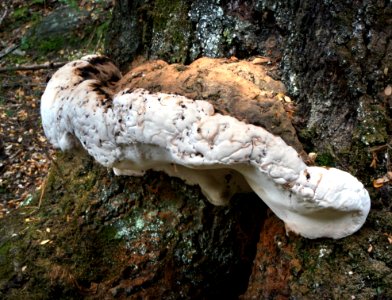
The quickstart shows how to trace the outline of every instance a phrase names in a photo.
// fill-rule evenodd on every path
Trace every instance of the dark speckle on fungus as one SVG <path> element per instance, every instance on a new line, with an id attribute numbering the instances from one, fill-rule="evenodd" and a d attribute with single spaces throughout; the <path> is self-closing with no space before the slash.
<path id="1" fill-rule="evenodd" d="M 76 74 L 84 79 L 91 79 L 95 78 L 98 73 L 99 75 L 99 71 L 94 67 L 90 65 L 82 67 L 81 67 L 76 70 Z"/>
<path id="2" fill-rule="evenodd" d="M 92 57 L 88 58 L 88 62 L 92 65 L 102 65 L 106 64 L 111 63 L 111 61 L 108 57 L 102 56 L 90 56 Z"/>
<path id="3" fill-rule="evenodd" d="M 87 64 L 80 70 L 76 65 L 77 72 L 68 65 L 58 70 L 63 75 L 50 81 L 41 101 L 42 124 L 49 141 L 61 149 L 68 149 L 70 144 L 63 140 L 64 132 L 73 132 L 81 140 L 84 147 L 100 164 L 113 169 L 117 175 L 142 172 L 147 168 L 157 169 L 195 184 L 199 184 L 206 197 L 214 204 L 221 205 L 228 202 L 227 186 L 229 181 L 234 190 L 238 188 L 238 192 L 251 188 L 292 230 L 308 238 L 317 238 L 321 237 L 342 238 L 358 230 L 365 221 L 370 207 L 369 195 L 360 182 L 348 173 L 332 168 L 309 167 L 298 157 L 298 153 L 281 139 L 261 127 L 245 123 L 235 117 L 216 113 L 211 103 L 202 100 L 194 101 L 186 97 L 174 94 L 159 93 L 151 93 L 143 89 L 133 89 L 132 93 L 124 94 L 122 90 L 115 91 L 116 86 L 111 87 L 108 82 L 111 73 L 119 73 L 112 65 L 93 66 Z M 83 93 L 86 88 L 83 77 L 73 89 L 53 93 L 62 83 L 62 78 L 68 76 L 72 79 L 81 75 L 88 77 L 92 74 L 97 78 L 95 83 L 88 83 L 89 94 Z M 71 96 L 69 109 L 60 111 L 53 97 L 62 99 L 64 95 Z M 188 113 L 193 116 L 176 125 L 182 129 L 173 128 L 173 124 Z M 331 207 L 340 213 L 328 217 L 329 223 L 325 223 L 325 214 L 331 214 Z M 87 104 L 80 106 L 81 94 L 88 99 Z M 91 122 L 86 128 L 85 115 L 92 115 Z M 73 120 L 70 122 L 55 121 L 59 113 L 64 120 Z M 249 153 L 266 154 L 258 160 Z M 127 121 L 126 126 L 117 126 L 124 117 Z M 233 180 L 226 177 L 228 169 L 232 171 Z M 120 132 L 121 139 L 114 139 L 116 132 Z M 179 166 L 178 172 L 171 167 L 173 163 Z M 328 192 L 316 195 L 316 189 Z M 94 126 L 98 129 L 97 133 L 91 134 Z M 84 61 L 95 61 L 91 56 Z M 125 103 L 130 110 L 123 109 Z M 164 105 L 158 99 L 165 99 Z M 309 210 L 312 205 L 318 209 Z"/>
<path id="4" fill-rule="evenodd" d="M 227 174 L 226 176 L 225 174 L 225 179 L 228 184 L 232 179 L 233 176 L 231 174 Z"/>

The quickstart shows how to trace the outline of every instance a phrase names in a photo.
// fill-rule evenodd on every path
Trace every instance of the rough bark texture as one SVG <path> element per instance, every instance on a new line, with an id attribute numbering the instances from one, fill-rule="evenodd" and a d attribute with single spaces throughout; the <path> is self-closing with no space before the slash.
<path id="1" fill-rule="evenodd" d="M 152 172 L 140 178 L 116 177 L 84 156 L 60 155 L 49 174 L 41 207 L 22 207 L 0 222 L 0 298 L 11 299 L 29 298 L 38 299 L 68 298 L 109 299 L 190 299 L 392 299 L 392 217 L 389 185 L 385 184 L 377 190 L 370 186 L 371 180 L 389 171 L 389 148 L 383 145 L 389 142 L 392 72 L 392 3 L 388 1 L 231 1 L 225 0 L 177 1 L 117 0 L 107 41 L 107 53 L 125 70 L 132 68 L 134 74 L 144 74 L 147 79 L 130 74 L 123 81 L 130 86 L 186 93 L 186 83 L 180 80 L 184 73 L 194 80 L 187 67 L 157 62 L 135 67 L 134 61 L 161 58 L 170 63 L 190 63 L 200 56 L 246 58 L 256 55 L 268 56 L 280 66 L 274 77 L 281 76 L 289 94 L 296 104 L 293 119 L 299 139 L 307 151 L 318 151 L 318 164 L 334 165 L 352 171 L 368 185 L 372 198 L 372 209 L 365 225 L 358 233 L 342 240 L 309 240 L 285 234 L 283 223 L 270 213 L 254 195 L 240 195 L 233 200 L 229 207 L 213 207 L 206 202 L 197 187 L 186 186 L 182 181 Z M 198 74 L 205 86 L 199 90 L 192 84 L 194 97 L 208 98 L 221 104 L 206 87 L 206 75 Z M 240 118 L 268 127 L 256 108 L 255 112 L 239 110 Z M 381 145 L 372 157 L 369 147 Z M 376 170 L 369 168 L 370 163 L 378 158 Z M 31 203 L 38 206 L 40 194 Z M 160 77 L 165 84 L 154 85 Z M 158 63 L 162 68 L 148 69 Z M 219 109 L 225 111 L 229 106 L 222 105 Z M 176 87 L 170 85 L 178 79 Z"/>
<path id="2" fill-rule="evenodd" d="M 5 299 L 220 299 L 349 299 L 390 299 L 392 295 L 392 256 L 390 251 L 392 242 L 392 213 L 384 210 L 373 209 L 364 228 L 354 235 L 342 240 L 309 240 L 286 234 L 283 223 L 264 207 L 254 194 L 238 195 L 228 207 L 215 207 L 209 204 L 201 194 L 199 188 L 185 185 L 182 181 L 160 173 L 150 172 L 141 178 L 115 176 L 83 154 L 59 154 L 48 176 L 42 202 L 38 194 L 28 206 L 22 207 L 0 221 L 0 298 Z"/>
<path id="3" fill-rule="evenodd" d="M 161 58 L 169 62 L 182 62 L 189 63 L 201 56 L 246 58 L 252 55 L 265 55 L 280 62 L 281 75 L 290 95 L 296 100 L 298 108 L 294 123 L 307 151 L 318 151 L 321 163 L 339 165 L 351 170 L 365 180 L 369 180 L 367 167 L 370 156 L 367 147 L 389 142 L 390 129 L 390 110 L 391 94 L 385 91 L 392 83 L 392 21 L 392 4 L 387 1 L 276 1 L 261 0 L 255 1 L 231 0 L 219 1 L 213 0 L 191 1 L 134 1 L 118 0 L 107 40 L 107 54 L 126 70 L 130 63 L 139 55 L 154 59 Z M 125 27 L 138 23 L 137 30 L 129 30 Z"/>
<path id="4" fill-rule="evenodd" d="M 186 186 L 183 182 L 160 173 L 151 172 L 140 178 L 114 176 L 104 168 L 94 163 L 92 158 L 81 154 L 60 154 L 47 179 L 45 194 L 40 208 L 36 207 L 39 195 L 33 201 L 33 206 L 19 208 L 10 218 L 0 219 L 0 299 L 20 299 L 24 297 L 31 299 L 147 299 L 215 298 L 219 295 L 232 300 L 245 291 L 255 251 L 255 245 L 266 208 L 254 194 L 238 196 L 229 207 L 217 207 L 210 204 L 202 196 L 199 188 Z"/>
<path id="5" fill-rule="evenodd" d="M 317 163 L 324 165 L 336 165 L 354 173 L 369 185 L 372 179 L 382 175 L 390 169 L 387 146 L 382 151 L 370 153 L 371 147 L 389 143 L 391 130 L 392 40 L 392 3 L 385 1 L 274 1 L 265 0 L 245 1 L 222 1 L 204 0 L 200 1 L 171 1 L 173 6 L 167 6 L 165 1 L 149 2 L 151 14 L 144 21 L 149 23 L 149 37 L 142 47 L 127 57 L 116 56 L 112 50 L 117 46 L 108 46 L 108 53 L 125 66 L 139 54 L 151 58 L 163 58 L 171 62 L 191 62 L 199 56 L 244 58 L 254 55 L 266 55 L 280 63 L 281 77 L 297 106 L 293 121 L 299 137 L 307 151 L 316 151 L 318 155 Z M 324 260 L 323 243 L 309 242 L 310 251 L 290 252 L 298 246 L 273 227 L 262 230 L 254 267 L 245 298 L 265 298 L 297 296 L 320 294 L 327 298 L 356 296 L 363 299 L 382 295 L 385 289 L 375 287 L 380 280 L 361 278 L 354 287 L 344 289 L 348 294 L 341 294 L 337 292 L 343 285 L 350 286 L 355 273 L 349 265 L 345 265 L 348 259 L 335 255 L 337 251 L 349 256 L 352 264 L 360 255 L 366 263 L 357 264 L 372 269 L 379 264 L 391 268 L 390 262 L 375 260 L 371 234 L 360 243 L 357 239 L 354 244 L 365 251 L 353 257 L 351 251 L 352 239 L 329 243 L 326 251 L 328 258 Z M 373 200 L 373 209 L 369 223 L 373 226 L 378 223 L 376 219 L 387 220 L 390 215 L 390 187 L 385 185 L 376 191 L 369 187 Z M 306 277 L 313 282 L 314 291 L 310 288 L 298 288 Z M 177 32 L 181 38 L 181 43 L 175 43 L 173 31 Z M 343 281 L 333 273 L 348 274 Z M 372 160 L 378 162 L 375 169 L 368 168 Z M 114 16 L 113 24 L 123 21 Z M 322 269 L 331 271 L 315 276 Z M 179 11 L 176 18 L 171 18 L 171 13 Z M 375 226 L 385 232 L 390 229 Z M 279 235 L 285 242 L 276 241 Z M 134 31 L 134 38 L 141 40 Z M 181 52 L 175 47 L 181 44 Z"/>

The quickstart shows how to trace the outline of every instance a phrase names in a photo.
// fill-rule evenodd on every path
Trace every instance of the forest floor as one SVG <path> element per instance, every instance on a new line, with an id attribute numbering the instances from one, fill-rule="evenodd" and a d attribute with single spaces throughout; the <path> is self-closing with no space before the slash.
<path id="1" fill-rule="evenodd" d="M 44 187 L 44 180 L 47 174 L 54 151 L 45 138 L 41 124 L 40 115 L 40 99 L 45 88 L 47 82 L 56 70 L 39 66 L 36 70 L 11 70 L 21 67 L 33 67 L 37 65 L 65 62 L 88 53 L 101 51 L 103 47 L 103 37 L 109 21 L 113 1 L 86 1 L 64 0 L 60 1 L 40 0 L 29 1 L 8 0 L 0 2 L 0 219 L 11 210 L 22 204 L 28 204 L 29 200 Z M 41 40 L 37 39 L 31 29 L 49 19 L 51 14 L 63 10 L 76 11 L 75 15 L 83 15 L 75 22 L 74 28 L 66 28 L 67 33 L 62 35 L 60 40 L 57 36 L 46 36 Z"/>

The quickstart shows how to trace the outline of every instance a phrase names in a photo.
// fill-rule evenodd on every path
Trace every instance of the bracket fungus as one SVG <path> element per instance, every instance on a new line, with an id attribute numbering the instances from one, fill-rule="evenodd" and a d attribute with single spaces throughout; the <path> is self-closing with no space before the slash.
<path id="1" fill-rule="evenodd" d="M 113 169 L 116 174 L 141 175 L 148 169 L 158 170 L 183 179 L 190 184 L 198 184 L 210 202 L 217 205 L 225 204 L 234 193 L 253 190 L 286 225 L 288 229 L 308 238 L 328 237 L 333 238 L 342 238 L 355 232 L 364 224 L 370 208 L 370 198 L 364 186 L 353 176 L 339 169 L 307 166 L 296 151 L 279 137 L 258 126 L 248 124 L 231 116 L 216 113 L 213 106 L 207 101 L 190 99 L 179 95 L 158 92 L 154 93 L 141 89 L 115 91 L 115 86 L 121 75 L 117 68 L 105 57 L 91 55 L 67 64 L 56 72 L 50 80 L 42 97 L 41 106 L 42 123 L 47 137 L 54 147 L 66 150 L 81 146 L 102 165 Z"/>

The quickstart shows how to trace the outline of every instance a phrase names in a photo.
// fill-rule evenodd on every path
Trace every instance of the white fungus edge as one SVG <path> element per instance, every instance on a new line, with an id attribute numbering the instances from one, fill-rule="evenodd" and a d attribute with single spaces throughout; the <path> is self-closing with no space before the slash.
<path id="1" fill-rule="evenodd" d="M 67 64 L 56 72 L 49 82 L 41 100 L 41 115 L 45 134 L 54 147 L 63 150 L 69 150 L 80 145 L 102 165 L 113 169 L 116 175 L 142 176 L 149 169 L 166 172 L 170 176 L 178 177 L 193 185 L 198 184 L 209 201 L 216 205 L 226 204 L 234 193 L 253 190 L 285 224 L 288 229 L 308 238 L 327 237 L 337 239 L 350 235 L 363 226 L 370 209 L 370 198 L 364 186 L 353 175 L 335 168 L 307 167 L 293 148 L 289 146 L 280 138 L 259 127 L 242 122 L 232 117 L 215 113 L 211 104 L 205 101 L 188 99 L 182 96 L 162 93 L 153 94 L 140 88 L 131 92 L 125 90 L 102 102 L 102 97 L 93 86 L 104 84 L 110 74 L 100 74 L 107 66 L 103 62 L 97 69 L 93 62 L 97 56 L 92 55 Z M 88 71 L 90 67 L 100 72 L 83 78 L 78 71 L 84 68 Z M 112 71 L 114 65 L 107 62 Z M 106 106 L 101 103 L 111 102 Z"/>

